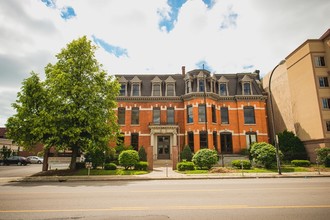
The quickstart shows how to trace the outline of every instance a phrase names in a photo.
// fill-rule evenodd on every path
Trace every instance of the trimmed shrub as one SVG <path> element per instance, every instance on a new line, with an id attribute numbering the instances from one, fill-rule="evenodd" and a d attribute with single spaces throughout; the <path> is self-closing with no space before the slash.
<path id="1" fill-rule="evenodd" d="M 324 147 L 326 148 L 319 148 L 315 150 L 315 151 L 317 155 L 317 159 L 320 164 L 325 164 L 325 163 L 327 159 L 327 157 L 330 157 L 330 148 Z"/>
<path id="2" fill-rule="evenodd" d="M 148 163 L 144 161 L 140 161 L 134 165 L 134 169 L 137 170 L 142 170 L 147 171 L 148 167 Z"/>
<path id="3" fill-rule="evenodd" d="M 139 162 L 139 156 L 137 151 L 133 150 L 125 150 L 120 153 L 118 160 L 119 160 L 119 164 L 124 167 L 125 171 L 126 170 L 134 166 Z"/>
<path id="4" fill-rule="evenodd" d="M 302 141 L 292 132 L 286 130 L 283 132 L 278 134 L 279 144 L 279 148 L 283 154 L 283 159 L 287 161 L 296 160 L 307 160 L 308 158 L 306 150 Z"/>
<path id="5" fill-rule="evenodd" d="M 292 160 L 291 163 L 293 166 L 302 167 L 309 167 L 311 165 L 310 161 L 306 160 Z"/>
<path id="6" fill-rule="evenodd" d="M 186 145 L 180 155 L 181 156 L 181 160 L 190 161 L 192 161 L 193 154 L 189 146 L 187 145 Z"/>
<path id="7" fill-rule="evenodd" d="M 330 167 L 330 156 L 329 154 L 326 158 L 324 163 L 325 167 Z"/>
<path id="8" fill-rule="evenodd" d="M 248 160 L 233 160 L 231 163 L 233 167 L 238 168 L 236 169 L 241 169 L 242 167 L 242 162 L 243 164 L 243 169 L 251 169 L 251 165 L 252 166 L 250 161 Z"/>
<path id="9" fill-rule="evenodd" d="M 256 164 L 261 165 L 268 169 L 276 165 L 276 150 L 274 146 L 270 144 L 263 142 L 259 142 L 261 143 L 256 143 L 252 144 L 250 152 L 253 159 Z M 283 154 L 279 151 L 279 157 L 281 158 Z"/>
<path id="10" fill-rule="evenodd" d="M 112 163 L 107 163 L 104 165 L 104 169 L 107 170 L 116 170 L 117 168 L 116 164 Z"/>
<path id="11" fill-rule="evenodd" d="M 181 162 L 177 164 L 177 169 L 180 171 L 191 170 L 195 170 L 195 166 L 193 162 L 192 162 L 184 161 L 186 162 Z"/>
<path id="12" fill-rule="evenodd" d="M 205 149 L 201 149 L 193 156 L 192 160 L 197 167 L 201 169 L 205 168 L 209 169 L 214 165 L 216 164 L 218 160 L 217 153 L 215 150 Z"/>
<path id="13" fill-rule="evenodd" d="M 147 161 L 147 155 L 144 147 L 142 146 L 141 146 L 138 152 L 139 156 L 139 160 L 142 161 Z"/>

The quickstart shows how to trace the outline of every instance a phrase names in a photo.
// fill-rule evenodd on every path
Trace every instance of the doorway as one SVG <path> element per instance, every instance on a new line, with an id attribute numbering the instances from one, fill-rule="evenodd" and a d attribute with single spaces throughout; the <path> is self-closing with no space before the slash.
<path id="1" fill-rule="evenodd" d="M 157 141 L 157 159 L 170 159 L 170 136 L 158 136 Z"/>
<path id="2" fill-rule="evenodd" d="M 232 142 L 232 134 L 227 132 L 225 133 L 220 133 L 221 145 L 221 152 L 224 153 L 231 153 L 229 154 L 233 153 Z"/>

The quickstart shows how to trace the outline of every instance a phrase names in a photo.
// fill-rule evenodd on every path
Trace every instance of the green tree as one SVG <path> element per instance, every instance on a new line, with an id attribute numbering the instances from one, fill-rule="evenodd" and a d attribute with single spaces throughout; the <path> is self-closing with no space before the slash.
<path id="1" fill-rule="evenodd" d="M 215 150 L 205 149 L 201 149 L 193 156 L 192 160 L 195 165 L 201 169 L 205 168 L 205 167 L 209 169 L 214 165 L 217 163 L 217 153 Z"/>
<path id="2" fill-rule="evenodd" d="M 36 73 L 31 72 L 31 76 L 23 81 L 22 84 L 21 91 L 17 93 L 17 98 L 16 102 L 11 105 L 16 110 L 16 114 L 8 118 L 6 125 L 7 130 L 6 134 L 8 138 L 13 139 L 16 144 L 20 146 L 23 146 L 25 150 L 30 150 L 39 142 L 43 142 L 43 134 L 47 132 L 42 129 L 43 125 L 43 121 L 42 118 L 45 114 L 45 110 L 46 94 L 42 83 L 40 79 Z"/>
<path id="3" fill-rule="evenodd" d="M 303 143 L 294 133 L 286 130 L 283 132 L 278 134 L 279 143 L 279 147 L 282 152 L 284 155 L 284 160 L 290 161 L 295 159 L 304 160 L 308 159 L 307 153 Z"/>
<path id="4" fill-rule="evenodd" d="M 252 144 L 250 152 L 252 157 L 256 164 L 262 165 L 263 166 L 268 169 L 269 168 L 270 168 L 276 164 L 276 149 L 273 145 L 263 142 L 259 142 L 261 143 L 256 143 Z M 280 158 L 284 157 L 283 156 L 282 152 L 280 150 L 279 153 Z"/>
<path id="5" fill-rule="evenodd" d="M 193 154 L 189 146 L 190 145 L 186 145 L 181 153 L 181 160 L 191 161 L 192 160 Z"/>
<path id="6" fill-rule="evenodd" d="M 139 161 L 139 156 L 137 151 L 133 150 L 125 150 L 121 152 L 118 159 L 119 160 L 119 164 L 123 166 L 125 169 L 126 170 L 130 168 L 131 167 L 135 166 Z"/>
<path id="7" fill-rule="evenodd" d="M 141 146 L 138 152 L 139 156 L 139 160 L 142 161 L 147 161 L 147 154 L 144 147 L 142 146 Z"/>
<path id="8" fill-rule="evenodd" d="M 70 169 L 75 169 L 76 165 L 76 159 L 79 151 L 93 152 L 96 149 L 102 151 L 107 150 L 109 140 L 118 134 L 118 127 L 116 115 L 113 109 L 117 107 L 115 99 L 119 92 L 120 84 L 106 73 L 95 58 L 96 46 L 91 44 L 91 41 L 84 36 L 70 43 L 56 55 L 57 59 L 57 64 L 49 64 L 45 67 L 46 79 L 44 83 L 37 83 L 34 76 L 27 79 L 23 85 L 22 95 L 23 99 L 14 104 L 20 117 L 14 117 L 8 120 L 10 137 L 24 145 L 31 146 L 39 141 L 47 147 L 52 146 L 59 150 L 68 149 L 72 150 L 72 156 L 70 165 Z M 33 89 L 39 89 L 41 94 L 36 93 L 31 101 L 33 106 L 24 100 L 33 92 Z M 33 78 L 34 85 L 28 92 L 24 90 Z M 25 125 L 30 124 L 31 128 Z M 24 110 L 22 114 L 20 108 Z M 24 135 L 20 139 L 19 135 Z"/>

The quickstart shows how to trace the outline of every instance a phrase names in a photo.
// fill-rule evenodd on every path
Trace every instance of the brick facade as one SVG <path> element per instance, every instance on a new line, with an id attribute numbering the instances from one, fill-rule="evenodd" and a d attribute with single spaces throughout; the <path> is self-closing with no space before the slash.
<path id="1" fill-rule="evenodd" d="M 132 134 L 139 137 L 137 147 L 151 148 L 153 160 L 162 159 L 173 159 L 173 147 L 177 147 L 180 153 L 185 145 L 191 145 L 191 149 L 195 152 L 202 148 L 201 144 L 210 149 L 214 149 L 221 153 L 238 153 L 249 147 L 249 141 L 268 142 L 268 132 L 266 116 L 266 97 L 260 86 L 258 73 L 220 74 L 211 75 L 207 70 L 194 70 L 187 73 L 167 75 L 117 75 L 117 78 L 122 85 L 121 95 L 117 97 L 118 107 L 122 109 L 119 117 L 119 109 L 118 116 L 120 120 L 120 129 L 124 137 L 124 146 L 132 145 Z M 133 108 L 139 120 L 132 123 L 132 114 Z M 204 108 L 206 102 L 206 116 Z M 221 107 L 224 111 L 221 116 Z M 172 112 L 174 116 L 173 121 Z"/>

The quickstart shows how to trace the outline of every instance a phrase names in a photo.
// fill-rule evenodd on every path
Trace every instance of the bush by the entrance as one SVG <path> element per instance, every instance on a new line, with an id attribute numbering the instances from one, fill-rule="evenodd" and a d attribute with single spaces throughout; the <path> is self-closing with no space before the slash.
<path id="1" fill-rule="evenodd" d="M 137 170 L 142 170 L 146 171 L 148 168 L 148 163 L 144 161 L 139 161 L 138 163 L 134 165 L 134 169 Z"/>
<path id="2" fill-rule="evenodd" d="M 251 162 L 248 160 L 234 160 L 230 163 L 232 163 L 232 166 L 238 169 L 241 169 L 243 164 L 243 169 L 251 169 Z"/>
<path id="3" fill-rule="evenodd" d="M 201 169 L 205 168 L 209 169 L 214 165 L 216 164 L 218 160 L 217 153 L 215 150 L 205 149 L 201 149 L 193 156 L 192 160 L 197 167 Z"/>
<path id="4" fill-rule="evenodd" d="M 125 168 L 125 170 L 126 170 L 136 165 L 139 161 L 139 156 L 137 151 L 133 150 L 125 150 L 120 153 L 118 160 L 119 160 L 119 164 Z"/>
<path id="5" fill-rule="evenodd" d="M 293 166 L 305 167 L 309 167 L 311 165 L 310 161 L 306 160 L 292 160 L 291 163 Z"/>
<path id="6" fill-rule="evenodd" d="M 195 170 L 195 166 L 193 162 L 192 162 L 184 161 L 186 162 L 181 162 L 177 164 L 177 168 L 179 171 L 194 170 Z"/>
<path id="7" fill-rule="evenodd" d="M 144 147 L 142 146 L 141 146 L 138 152 L 140 161 L 147 161 L 147 154 Z"/>
<path id="8" fill-rule="evenodd" d="M 189 146 L 187 145 L 186 145 L 181 153 L 181 160 L 184 161 L 184 160 L 187 161 L 191 161 L 193 156 L 193 154 Z"/>

